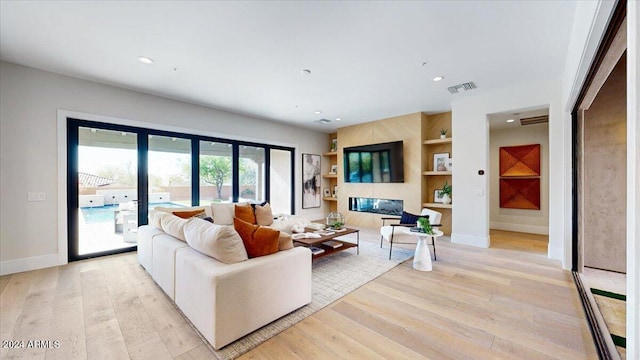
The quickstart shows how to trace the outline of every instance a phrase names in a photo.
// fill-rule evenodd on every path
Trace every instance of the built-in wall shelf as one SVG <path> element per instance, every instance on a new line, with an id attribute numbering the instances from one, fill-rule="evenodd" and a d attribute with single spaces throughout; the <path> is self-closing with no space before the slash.
<path id="1" fill-rule="evenodd" d="M 330 166 L 324 168 L 327 173 L 322 174 L 323 181 L 322 182 L 322 194 L 332 194 L 335 196 L 336 190 L 338 183 L 338 175 L 340 172 L 338 165 L 338 157 L 339 153 L 337 143 L 337 133 L 333 133 L 328 135 L 328 147 L 330 150 L 322 153 L 325 163 Z M 325 196 L 321 199 L 326 202 L 327 207 L 326 212 L 336 212 L 338 209 L 338 198 L 330 196 Z"/>
<path id="2" fill-rule="evenodd" d="M 450 171 L 425 171 L 424 170 L 423 175 L 428 176 L 448 176 L 452 175 L 452 172 Z"/>
<path id="3" fill-rule="evenodd" d="M 428 208 L 443 208 L 452 209 L 452 204 L 434 203 L 423 203 L 423 205 L 421 206 Z"/>
<path id="4" fill-rule="evenodd" d="M 441 213 L 442 215 L 440 230 L 449 235 L 452 230 L 452 216 L 453 208 L 452 204 L 446 204 L 435 202 L 438 196 L 438 191 L 441 191 L 445 183 L 451 185 L 453 175 L 449 162 L 445 163 L 445 168 L 439 168 L 444 171 L 437 171 L 437 167 L 434 163 L 436 153 L 439 157 L 448 154 L 449 159 L 453 159 L 453 147 L 452 112 L 438 114 L 424 115 L 422 119 L 421 141 L 422 147 L 422 176 L 421 203 L 424 208 L 430 208 Z M 442 130 L 446 130 L 446 137 L 441 139 L 441 134 Z M 453 191 L 455 194 L 455 187 Z"/>
<path id="5" fill-rule="evenodd" d="M 446 138 L 442 139 L 438 138 L 439 139 L 434 139 L 424 140 L 423 143 L 425 145 L 444 144 L 448 143 L 452 143 L 452 138 L 450 137 L 451 138 Z"/>

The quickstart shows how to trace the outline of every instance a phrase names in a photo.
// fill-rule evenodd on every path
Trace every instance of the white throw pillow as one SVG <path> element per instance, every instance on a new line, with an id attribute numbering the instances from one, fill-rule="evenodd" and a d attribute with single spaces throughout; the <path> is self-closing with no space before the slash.
<path id="1" fill-rule="evenodd" d="M 217 203 L 213 202 L 215 203 L 211 203 L 212 215 L 213 219 L 213 223 L 217 225 L 233 225 L 233 221 L 235 214 L 235 205 L 241 205 L 246 204 L 246 202 L 240 203 Z"/>
<path id="2" fill-rule="evenodd" d="M 193 218 L 188 220 L 184 230 L 187 243 L 195 250 L 227 264 L 235 263 L 247 260 L 248 256 L 240 235 L 236 231 L 232 226 L 217 225 L 198 218 Z"/>
<path id="3" fill-rule="evenodd" d="M 182 241 L 186 241 L 184 232 L 184 228 L 186 224 L 189 220 L 180 218 L 180 217 L 171 214 L 167 214 L 166 216 L 161 217 L 162 230 L 166 233 Z"/>
<path id="4" fill-rule="evenodd" d="M 149 213 L 149 224 L 160 230 L 163 230 L 161 223 L 162 216 L 163 217 L 167 216 L 170 214 L 165 212 L 152 209 Z"/>
<path id="5" fill-rule="evenodd" d="M 264 226 L 268 226 L 272 225 L 274 221 L 271 207 L 269 203 L 266 203 L 263 205 L 256 204 L 255 208 L 255 212 L 256 224 Z"/>

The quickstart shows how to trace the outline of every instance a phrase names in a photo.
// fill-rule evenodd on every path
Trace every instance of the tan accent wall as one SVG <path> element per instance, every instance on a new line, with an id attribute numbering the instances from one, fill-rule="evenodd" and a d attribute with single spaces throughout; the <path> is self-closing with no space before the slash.
<path id="1" fill-rule="evenodd" d="M 582 217 L 584 228 L 580 232 L 583 236 L 585 266 L 622 272 L 626 272 L 626 146 L 626 54 L 618 63 L 590 107 L 585 113 L 583 127 L 584 132 L 583 167 L 584 173 L 582 191 Z"/>
<path id="2" fill-rule="evenodd" d="M 422 184 L 422 120 L 425 115 L 421 113 L 414 113 L 338 129 L 338 162 L 341 174 L 338 178 L 338 210 L 345 215 L 346 224 L 370 227 L 375 228 L 381 226 L 381 215 L 365 213 L 352 212 L 348 210 L 348 197 L 365 197 L 403 200 L 405 211 L 416 213 L 421 212 Z M 388 142 L 404 140 L 404 183 L 365 184 L 345 183 L 342 169 L 343 159 L 343 148 L 353 146 Z"/>

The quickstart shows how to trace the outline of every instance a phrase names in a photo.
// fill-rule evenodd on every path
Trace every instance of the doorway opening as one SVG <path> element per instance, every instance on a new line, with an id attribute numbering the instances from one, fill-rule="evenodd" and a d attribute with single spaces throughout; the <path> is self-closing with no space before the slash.
<path id="1" fill-rule="evenodd" d="M 489 176 L 490 234 L 492 247 L 504 248 L 537 253 L 546 256 L 548 251 L 549 215 L 549 141 L 548 126 L 549 110 L 548 105 L 528 108 L 516 109 L 488 115 L 490 145 L 489 150 L 490 167 Z"/>

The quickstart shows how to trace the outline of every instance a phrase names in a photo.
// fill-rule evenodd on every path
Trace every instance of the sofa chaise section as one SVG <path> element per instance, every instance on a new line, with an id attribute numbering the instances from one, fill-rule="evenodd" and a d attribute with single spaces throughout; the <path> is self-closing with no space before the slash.
<path id="1" fill-rule="evenodd" d="M 296 248 L 234 264 L 225 264 L 200 253 L 190 248 L 182 248 L 176 252 L 176 274 L 175 303 L 214 348 L 218 349 L 263 326 L 311 302 L 311 252 L 304 248 Z"/>

